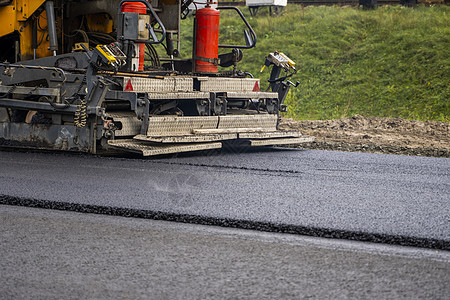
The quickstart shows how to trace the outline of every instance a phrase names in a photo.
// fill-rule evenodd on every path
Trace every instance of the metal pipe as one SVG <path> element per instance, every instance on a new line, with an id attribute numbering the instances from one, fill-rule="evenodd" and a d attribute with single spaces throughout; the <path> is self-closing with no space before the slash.
<path id="1" fill-rule="evenodd" d="M 63 69 L 55 67 L 36 66 L 34 65 L 26 65 L 20 64 L 0 63 L 0 67 L 11 68 L 15 68 L 34 69 L 47 70 L 56 71 L 60 73 L 63 78 L 63 82 L 67 80 L 67 78 L 66 74 Z"/>
<path id="2" fill-rule="evenodd" d="M 48 28 L 49 43 L 50 45 L 49 50 L 53 51 L 54 56 L 56 56 L 56 52 L 58 49 L 57 35 L 56 26 L 56 21 L 54 7 L 53 1 L 47 1 L 46 4 L 46 9 Z"/>
<path id="3" fill-rule="evenodd" d="M 32 22 L 32 41 L 33 55 L 33 59 L 36 59 L 36 50 L 38 46 L 37 37 L 37 20 L 35 17 Z"/>
<path id="4" fill-rule="evenodd" d="M 237 7 L 219 6 L 216 8 L 219 10 L 235 10 L 243 21 L 247 28 L 248 28 L 249 32 L 245 30 L 244 32 L 246 40 L 246 42 L 249 44 L 245 46 L 229 45 L 223 45 L 219 44 L 219 48 L 234 48 L 249 49 L 255 47 L 257 41 L 257 37 L 256 34 L 251 26 L 248 22 L 245 17 L 242 13 Z"/>

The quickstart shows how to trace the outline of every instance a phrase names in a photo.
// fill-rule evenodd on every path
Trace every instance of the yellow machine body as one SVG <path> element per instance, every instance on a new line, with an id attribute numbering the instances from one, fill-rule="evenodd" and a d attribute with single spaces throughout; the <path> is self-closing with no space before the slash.
<path id="1" fill-rule="evenodd" d="M 47 37 L 48 33 L 45 29 L 47 26 L 47 22 L 45 10 L 41 12 L 42 13 L 35 17 L 35 11 L 46 1 L 40 0 L 13 0 L 10 4 L 4 7 L 0 7 L 0 37 L 2 37 L 15 32 L 19 34 L 19 48 L 20 50 L 17 54 L 21 60 L 33 59 L 34 55 L 34 52 L 32 48 L 32 19 L 37 18 L 38 25 L 37 32 L 37 36 L 38 46 L 36 50 L 36 57 L 45 57 L 51 55 L 51 51 L 48 50 L 49 44 Z"/>

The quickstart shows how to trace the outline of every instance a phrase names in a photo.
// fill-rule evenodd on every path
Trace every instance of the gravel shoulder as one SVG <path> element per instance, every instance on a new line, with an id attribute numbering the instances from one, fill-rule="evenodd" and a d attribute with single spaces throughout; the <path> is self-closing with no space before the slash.
<path id="1" fill-rule="evenodd" d="M 450 157 L 450 123 L 445 122 L 427 121 L 427 122 L 407 120 L 400 118 L 363 117 L 358 114 L 348 118 L 329 120 L 297 121 L 289 118 L 283 118 L 280 123 L 280 129 L 287 130 L 300 130 L 303 134 L 313 136 L 316 138 L 314 142 L 303 144 L 301 148 L 313 149 L 379 153 L 423 156 L 446 157 Z"/>

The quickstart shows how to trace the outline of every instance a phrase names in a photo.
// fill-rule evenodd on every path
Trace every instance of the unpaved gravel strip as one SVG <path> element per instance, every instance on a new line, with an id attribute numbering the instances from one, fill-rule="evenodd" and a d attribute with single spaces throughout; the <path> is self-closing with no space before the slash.
<path id="1" fill-rule="evenodd" d="M 365 117 L 358 115 L 352 116 L 354 117 L 332 120 L 297 121 L 287 118 L 282 119 L 280 123 L 280 128 L 286 130 L 300 130 L 303 134 L 313 136 L 317 139 L 313 142 L 301 145 L 300 148 L 311 149 L 363 152 L 420 156 L 443 157 L 450 157 L 450 123 L 444 122 L 429 122 L 414 121 L 397 118 Z"/>

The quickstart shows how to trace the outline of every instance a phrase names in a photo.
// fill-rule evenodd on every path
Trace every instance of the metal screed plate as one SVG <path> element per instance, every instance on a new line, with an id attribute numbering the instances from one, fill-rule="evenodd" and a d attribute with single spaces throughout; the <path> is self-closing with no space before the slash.
<path id="1" fill-rule="evenodd" d="M 281 145 L 298 145 L 300 144 L 314 141 L 314 137 L 308 136 L 303 136 L 305 137 L 291 138 L 287 138 L 267 139 L 249 140 L 249 145 L 255 147 L 260 146 Z"/>
<path id="2" fill-rule="evenodd" d="M 260 83 L 260 79 L 242 78 L 225 78 L 203 77 L 199 77 L 198 80 L 200 83 L 200 91 L 225 92 L 250 92 L 254 90 L 256 85 L 259 91 Z"/>
<path id="3" fill-rule="evenodd" d="M 215 149 L 219 149 L 226 145 L 252 147 L 279 145 L 299 145 L 303 143 L 311 142 L 315 138 L 308 136 L 302 136 L 304 137 L 290 138 L 260 139 L 240 139 L 226 140 L 219 142 L 187 143 L 166 143 L 146 142 L 141 140 L 133 139 L 112 140 L 108 141 L 109 146 L 124 151 L 138 153 L 144 156 L 150 156 L 168 154 L 186 152 Z"/>
<path id="4" fill-rule="evenodd" d="M 278 118 L 277 115 L 265 114 L 259 114 L 255 115 L 245 115 L 223 116 L 219 116 L 219 120 L 218 129 L 233 128 L 263 128 L 267 130 L 274 130 L 275 132 Z"/>
<path id="5" fill-rule="evenodd" d="M 147 135 L 150 136 L 167 136 L 184 135 L 191 134 L 193 129 L 204 128 L 217 128 L 218 120 L 218 116 L 194 117 L 187 117 L 166 116 L 162 117 L 149 117 L 149 125 Z"/>
<path id="6" fill-rule="evenodd" d="M 111 140 L 107 142 L 111 147 L 131 152 L 142 154 L 144 156 L 150 156 L 168 154 L 194 151 L 214 149 L 218 149 L 222 147 L 222 142 L 206 143 L 180 144 L 156 144 L 144 143 L 139 141 L 128 139 L 123 140 Z"/>
<path id="7" fill-rule="evenodd" d="M 193 135 L 175 136 L 155 137 L 140 135 L 135 136 L 133 139 L 137 140 L 144 141 L 159 143 L 193 143 L 206 142 L 219 141 L 237 139 L 238 135 L 235 133 L 226 133 L 224 134 L 211 134 Z"/>
<path id="8" fill-rule="evenodd" d="M 276 129 L 277 115 L 260 114 L 258 115 L 240 115 L 220 116 L 188 117 L 166 116 L 149 118 L 149 128 L 146 135 L 137 134 L 131 139 L 120 139 L 108 141 L 109 146 L 125 151 L 134 152 L 147 156 L 222 148 L 223 145 L 247 146 L 292 145 L 314 141 L 314 137 L 303 136 L 298 131 L 280 131 Z M 115 119 L 122 117 L 125 122 L 128 116 L 114 115 Z"/>
<path id="9" fill-rule="evenodd" d="M 108 116 L 113 118 L 115 122 L 119 122 L 123 125 L 121 130 L 116 130 L 115 132 L 115 136 L 118 137 L 129 136 L 133 136 L 140 133 L 142 122 L 136 116 L 134 112 L 111 112 L 113 113 L 108 113 Z"/>
<path id="10" fill-rule="evenodd" d="M 163 116 L 165 117 L 150 117 L 147 136 L 166 136 L 187 135 L 191 134 L 196 130 L 236 129 L 247 129 L 256 128 L 268 131 L 276 131 L 277 117 L 276 115 L 262 114 L 257 115 L 237 115 L 221 116 L 189 117 Z M 232 130 L 224 133 L 232 133 Z M 213 134 L 217 132 L 209 132 Z"/>
<path id="11" fill-rule="evenodd" d="M 181 77 L 166 77 L 159 79 L 151 78 L 129 77 L 123 77 L 123 86 L 124 90 L 131 87 L 133 91 L 138 92 L 189 92 L 193 91 L 193 78 Z"/>

